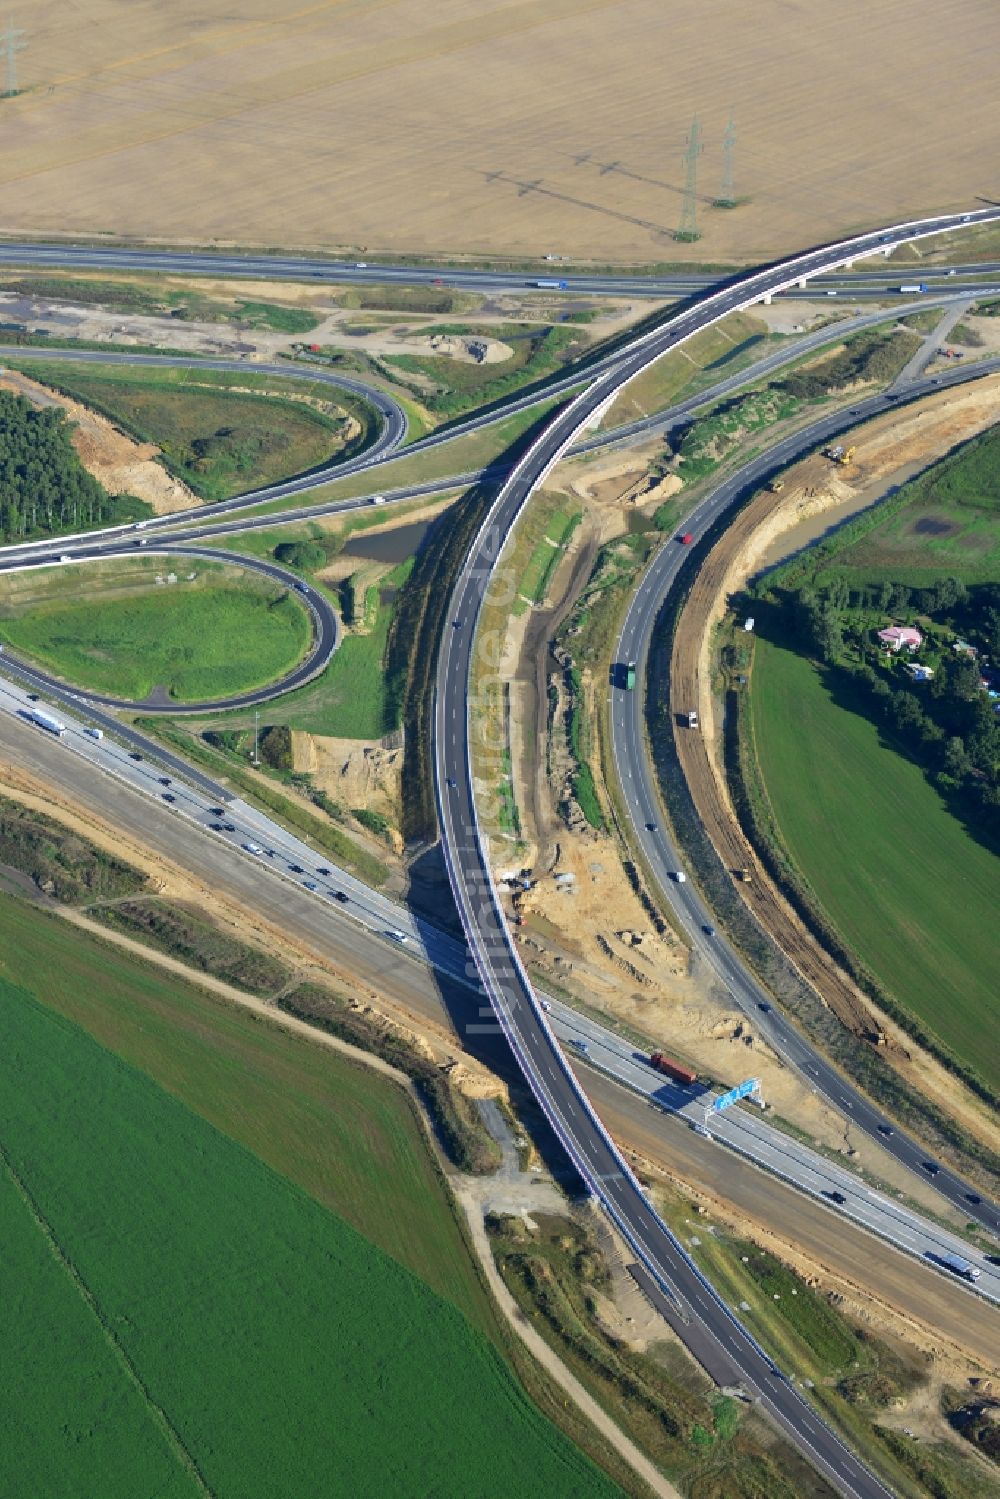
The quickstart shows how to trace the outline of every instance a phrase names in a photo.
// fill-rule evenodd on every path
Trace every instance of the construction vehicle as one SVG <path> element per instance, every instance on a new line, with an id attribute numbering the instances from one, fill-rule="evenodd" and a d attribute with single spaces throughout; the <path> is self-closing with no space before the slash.
<path id="1" fill-rule="evenodd" d="M 784 487 L 784 479 L 776 478 L 771 480 L 767 487 L 768 491 L 772 493 L 778 493 L 782 491 Z"/>
<path id="2" fill-rule="evenodd" d="M 850 464 L 853 460 L 857 448 L 853 445 L 845 449 L 844 444 L 838 444 L 824 449 L 824 456 L 842 466 Z"/>
<path id="3" fill-rule="evenodd" d="M 747 867 L 741 867 L 733 871 L 734 877 L 738 882 L 745 883 L 749 883 L 751 879 L 751 870 Z"/>

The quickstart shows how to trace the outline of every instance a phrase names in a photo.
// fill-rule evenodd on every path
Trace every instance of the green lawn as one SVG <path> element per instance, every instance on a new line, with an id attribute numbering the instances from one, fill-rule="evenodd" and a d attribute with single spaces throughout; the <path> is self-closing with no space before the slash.
<path id="1" fill-rule="evenodd" d="M 953 576 L 970 583 L 995 581 L 1000 572 L 1000 428 L 994 428 L 967 443 L 904 486 L 869 516 L 858 517 L 839 542 L 836 538 L 824 549 L 831 571 L 844 575 L 849 584 L 889 579 L 914 586 L 930 585 L 943 576 Z"/>
<path id="2" fill-rule="evenodd" d="M 376 420 L 367 404 L 322 385 L 286 382 L 248 370 L 245 377 L 195 369 L 166 369 L 79 365 L 69 361 L 49 364 L 34 359 L 22 361 L 29 375 L 99 411 L 142 440 L 159 445 L 166 465 L 204 499 L 216 501 L 303 472 L 323 463 L 348 445 L 347 413 L 358 417 L 366 429 Z M 332 410 L 316 410 L 299 399 L 281 399 L 285 390 L 290 398 L 314 394 Z"/>
<path id="3" fill-rule="evenodd" d="M 272 1032 L 68 931 L 38 912 L 0 898 L 5 973 L 0 985 L 0 1137 L 6 1158 L 0 1177 L 8 1285 L 0 1325 L 7 1438 L 0 1454 L 0 1493 L 202 1494 L 193 1473 L 216 1495 L 377 1493 L 478 1495 L 611 1493 L 613 1487 L 529 1404 L 491 1344 L 456 1308 L 462 1246 L 401 1095 L 314 1047 Z M 395 1260 L 308 1193 L 304 1175 L 324 1182 L 326 1195 L 370 1220 L 401 1249 Z M 436 1246 L 435 1269 L 453 1299 L 438 1295 L 400 1262 L 413 1256 L 413 1241 Z M 74 1013 L 116 1056 L 64 1015 Z M 11 1168 L 23 1182 L 31 1204 L 16 1195 Z M 264 1162 L 235 1140 L 260 1143 Z M 222 1116 L 214 1129 L 199 1112 Z"/>
<path id="4" fill-rule="evenodd" d="M 178 702 L 219 698 L 276 680 L 292 669 L 308 650 L 312 631 L 310 618 L 293 594 L 244 575 L 238 585 L 220 582 L 178 583 L 125 597 L 88 597 L 85 602 L 45 604 L 0 622 L 0 639 L 75 685 L 141 702 L 156 686 L 165 685 Z"/>
<path id="5" fill-rule="evenodd" d="M 273 700 L 268 707 L 270 721 L 315 734 L 358 739 L 376 739 L 400 727 L 400 707 L 389 692 L 385 666 L 385 653 L 393 609 L 392 601 L 379 603 L 369 597 L 365 610 L 374 615 L 374 623 L 368 634 L 346 635 L 326 670 L 309 683 Z M 412 569 L 413 557 L 387 572 L 374 592 L 401 587 Z M 236 714 L 218 719 L 219 724 L 243 722 L 245 715 Z"/>
<path id="6" fill-rule="evenodd" d="M 757 642 L 752 689 L 752 723 L 759 763 L 778 826 L 794 861 L 845 940 L 901 1004 L 963 1062 L 993 1087 L 1000 1085 L 1000 1052 L 983 1041 L 994 1033 L 998 1013 L 995 976 L 997 860 L 969 836 L 927 782 L 921 769 L 881 742 L 874 724 L 834 702 L 816 669 L 805 659 L 763 639 Z"/>

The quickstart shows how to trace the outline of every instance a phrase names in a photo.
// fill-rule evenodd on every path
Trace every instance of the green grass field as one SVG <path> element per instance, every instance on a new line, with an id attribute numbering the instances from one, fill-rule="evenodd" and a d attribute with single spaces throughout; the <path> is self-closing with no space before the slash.
<path id="1" fill-rule="evenodd" d="M 663 409 L 706 384 L 725 377 L 752 363 L 767 352 L 767 323 L 746 313 L 734 313 L 721 324 L 701 331 L 686 342 L 682 348 L 667 354 L 632 381 L 610 407 L 600 425 L 604 431 Z"/>
<path id="2" fill-rule="evenodd" d="M 0 638 L 59 676 L 80 686 L 141 702 L 160 684 L 178 701 L 210 700 L 271 682 L 292 669 L 308 650 L 312 629 L 309 615 L 293 595 L 246 575 L 238 582 L 182 582 L 123 597 L 89 595 L 85 602 L 43 604 L 31 610 L 0 621 Z"/>
<path id="3" fill-rule="evenodd" d="M 983 1042 L 996 1024 L 995 942 L 997 865 L 993 854 L 969 836 L 933 790 L 918 767 L 881 742 L 876 725 L 832 700 L 817 670 L 804 658 L 762 639 L 757 643 L 752 685 L 752 722 L 757 754 L 776 822 L 793 860 L 844 939 L 885 986 L 949 1050 L 993 1087 L 1000 1085 L 1000 1053 Z"/>
<path id="4" fill-rule="evenodd" d="M 48 365 L 34 359 L 22 361 L 27 374 L 101 412 L 135 436 L 160 447 L 167 466 L 205 500 L 219 500 L 313 468 L 345 448 L 349 440 L 346 425 L 348 410 L 367 427 L 375 418 L 364 402 L 341 396 L 328 386 L 289 381 L 285 388 L 289 397 L 312 395 L 335 409 L 333 414 L 269 392 L 282 390 L 281 380 L 247 371 L 246 376 L 194 369 L 160 369 L 80 365 L 69 362 Z"/>
<path id="5" fill-rule="evenodd" d="M 311 682 L 274 700 L 269 706 L 270 719 L 295 729 L 317 734 L 360 739 L 376 739 L 400 727 L 400 705 L 391 698 L 385 670 L 385 654 L 392 613 L 392 603 L 373 604 L 374 624 L 367 634 L 346 635 L 326 670 Z M 412 570 L 412 557 L 383 576 L 376 593 L 384 587 L 399 588 Z"/>
<path id="6" fill-rule="evenodd" d="M 848 545 L 829 543 L 830 570 L 844 575 L 850 583 L 879 582 L 886 578 L 913 586 L 929 585 L 945 574 L 971 583 L 996 581 L 1000 571 L 1000 430 L 994 428 L 968 443 L 907 484 L 869 517 L 859 517 L 845 537 Z M 850 540 L 853 530 L 861 532 L 856 540 Z"/>
<path id="7" fill-rule="evenodd" d="M 0 1454 L 0 1491 L 12 1494 L 240 1494 L 269 1495 L 397 1492 L 403 1494 L 611 1493 L 613 1487 L 529 1404 L 486 1337 L 456 1307 L 462 1299 L 481 1326 L 490 1315 L 404 1095 L 353 1065 L 219 1005 L 7 898 L 0 898 L 5 970 L 0 986 L 0 1132 L 5 1268 L 19 1271 L 0 1318 L 7 1439 Z M 420 1257 L 446 1294 L 440 1296 L 412 1272 Z M 344 1220 L 360 1216 L 373 1243 Z"/>

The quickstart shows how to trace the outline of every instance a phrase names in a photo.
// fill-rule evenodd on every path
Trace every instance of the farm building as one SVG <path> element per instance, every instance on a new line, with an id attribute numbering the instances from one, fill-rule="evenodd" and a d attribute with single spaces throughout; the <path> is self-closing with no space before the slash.
<path id="1" fill-rule="evenodd" d="M 895 653 L 904 648 L 912 652 L 920 648 L 923 642 L 923 638 L 920 632 L 914 628 L 910 627 L 891 626 L 878 632 L 878 639 L 890 650 Z"/>

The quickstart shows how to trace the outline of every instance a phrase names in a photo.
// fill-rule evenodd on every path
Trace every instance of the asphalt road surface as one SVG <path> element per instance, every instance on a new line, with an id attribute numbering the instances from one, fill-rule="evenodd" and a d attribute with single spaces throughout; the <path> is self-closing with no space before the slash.
<path id="1" fill-rule="evenodd" d="M 326 283 L 428 285 L 488 293 L 509 290 L 563 290 L 573 294 L 669 298 L 700 294 L 720 281 L 720 275 L 679 269 L 659 276 L 634 275 L 625 271 L 612 274 L 589 274 L 562 270 L 557 256 L 531 270 L 515 269 L 484 270 L 453 265 L 443 267 L 299 256 L 26 242 L 0 244 L 0 265 L 121 270 L 259 279 L 284 279 Z M 897 289 L 917 276 L 913 269 L 895 265 L 884 270 L 841 274 L 834 284 L 861 290 Z M 928 267 L 919 269 L 919 279 L 926 283 L 953 275 L 959 278 L 976 277 L 1000 270 L 997 262 L 955 267 Z M 866 237 L 876 241 L 870 254 L 880 251 L 876 236 Z"/>
<path id="2" fill-rule="evenodd" d="M 990 221 L 1000 215 L 996 209 L 922 222 L 819 250 L 735 281 L 621 350 L 618 365 L 554 418 L 505 483 L 456 587 L 454 612 L 460 627 L 448 632 L 441 656 L 435 726 L 435 768 L 445 850 L 456 898 L 488 999 L 518 1062 L 581 1177 L 602 1203 L 669 1303 L 687 1344 L 716 1378 L 746 1385 L 787 1434 L 844 1493 L 872 1495 L 887 1491 L 815 1413 L 731 1313 L 654 1212 L 575 1081 L 525 975 L 503 917 L 476 822 L 466 700 L 471 662 L 472 628 L 502 542 L 522 504 L 585 425 L 597 418 L 624 383 L 665 351 L 734 310 L 797 285 L 806 278 L 868 254 L 964 223 Z"/>
<path id="3" fill-rule="evenodd" d="M 685 866 L 663 815 L 646 737 L 643 685 L 651 637 L 658 615 L 688 556 L 685 546 L 664 546 L 655 557 L 636 588 L 617 646 L 617 661 L 636 664 L 636 689 L 611 688 L 612 752 L 633 839 L 700 961 L 715 974 L 769 1043 L 811 1086 L 904 1165 L 923 1178 L 968 1217 L 1000 1238 L 1000 1212 L 996 1206 L 888 1120 L 885 1114 L 801 1035 L 718 930 L 710 937 L 705 932 L 717 920 L 692 879 L 678 884 L 673 876 Z M 866 398 L 848 411 L 830 413 L 747 464 L 713 490 L 684 521 L 685 534 L 701 535 L 745 495 L 789 463 L 858 423 L 892 408 L 899 400 L 891 393 Z M 941 380 L 924 380 L 907 387 L 907 400 L 941 388 Z"/>
<path id="4" fill-rule="evenodd" d="M 31 704 L 24 687 L 0 678 L 0 757 L 65 788 L 69 797 L 111 826 L 138 829 L 143 846 L 193 874 L 219 894 L 261 917 L 338 973 L 409 1012 L 416 1022 L 452 1034 L 463 1026 L 454 984 L 446 999 L 441 978 L 450 975 L 466 986 L 469 961 L 466 946 L 339 869 L 328 872 L 319 853 L 212 782 L 198 783 L 156 748 L 136 761 L 119 734 L 96 742 L 84 732 L 84 720 L 66 711 L 67 734 L 59 740 L 19 716 Z M 628 1041 L 552 997 L 542 996 L 558 1039 L 587 1060 L 580 1080 L 619 1138 L 698 1181 L 767 1224 L 795 1224 L 796 1241 L 841 1273 L 858 1280 L 858 1265 L 874 1266 L 871 1289 L 961 1342 L 989 1350 L 1000 1326 L 986 1308 L 972 1316 L 968 1288 L 945 1271 L 931 1274 L 933 1254 L 957 1253 L 981 1263 L 980 1294 L 1000 1302 L 1000 1266 L 984 1262 L 964 1242 L 768 1124 L 757 1111 L 732 1110 L 712 1121 L 710 1137 L 700 1132 L 706 1103 L 716 1095 L 680 1087 L 656 1073 Z M 244 840 L 269 850 L 263 858 L 243 852 Z M 172 804 L 163 801 L 163 770 L 169 769 Z M 328 904 L 331 887 L 349 896 L 347 904 Z M 386 936 L 391 929 L 410 937 L 404 946 Z M 873 1252 L 872 1231 L 891 1248 Z M 221 820 L 233 833 L 210 831 Z M 748 1160 L 767 1169 L 748 1174 Z M 904 1275 L 897 1250 L 907 1254 Z M 925 1271 L 914 1274 L 913 1255 Z"/>
<path id="5" fill-rule="evenodd" d="M 316 849 L 209 778 L 191 775 L 183 761 L 88 705 L 83 718 L 71 694 L 47 692 L 36 705 L 65 724 L 66 733 L 58 739 L 23 718 L 34 705 L 29 693 L 38 683 L 23 669 L 14 682 L 0 677 L 0 747 L 14 759 L 89 798 L 112 825 L 141 828 L 142 839 L 244 904 L 279 916 L 282 927 L 376 989 L 391 978 L 394 994 L 424 1019 L 461 1030 L 462 1016 L 472 1019 L 474 965 L 465 944 L 328 861 Z M 934 1255 L 957 1253 L 980 1265 L 979 1294 L 1000 1302 L 1000 1270 L 954 1234 L 872 1188 L 844 1166 L 828 1160 L 774 1127 L 756 1110 L 735 1109 L 711 1119 L 711 1139 L 749 1160 L 930 1266 Z M 632 1042 L 553 997 L 540 994 L 557 1037 L 588 1064 L 659 1112 L 700 1133 L 716 1094 L 700 1086 L 687 1090 L 656 1073 Z M 95 741 L 86 725 L 103 727 L 106 737 Z M 244 843 L 254 842 L 264 854 L 246 854 Z M 445 1008 L 442 985 L 447 986 L 453 1014 Z M 421 978 L 420 963 L 437 975 Z"/>
<path id="6" fill-rule="evenodd" d="M 153 545 L 140 553 L 131 548 L 122 549 L 120 545 L 97 553 L 82 553 L 63 565 L 79 565 L 90 561 L 151 556 L 182 557 L 247 568 L 281 584 L 296 595 L 309 613 L 313 628 L 313 640 L 307 656 L 284 677 L 269 684 L 224 698 L 194 702 L 180 702 L 121 699 L 67 683 L 37 667 L 21 661 L 14 652 L 6 650 L 5 661 L 16 663 L 23 676 L 30 677 L 40 690 L 51 692 L 60 689 L 71 693 L 75 700 L 105 708 L 136 711 L 143 710 L 164 714 L 191 714 L 245 708 L 266 702 L 310 681 L 327 667 L 340 642 L 340 626 L 337 614 L 326 595 L 294 574 L 276 564 L 257 558 L 205 547 L 175 545 L 169 549 Z"/>
<path id="7" fill-rule="evenodd" d="M 443 847 L 456 901 L 489 1005 L 542 1109 L 586 1186 L 600 1202 L 673 1310 L 673 1319 L 686 1344 L 715 1378 L 728 1368 L 731 1382 L 747 1385 L 778 1425 L 841 1492 L 852 1495 L 882 1495 L 888 1491 L 803 1398 L 724 1303 L 655 1212 L 575 1080 L 523 968 L 494 884 L 487 845 L 478 824 L 469 715 L 475 625 L 505 540 L 524 503 L 583 429 L 604 411 L 622 387 L 660 355 L 721 318 L 808 277 L 889 244 L 906 242 L 966 222 L 1000 219 L 1000 210 L 909 224 L 819 250 L 741 279 L 692 307 L 623 351 L 620 365 L 554 417 L 500 489 L 455 586 L 438 666 L 434 726 L 434 770 Z"/>

